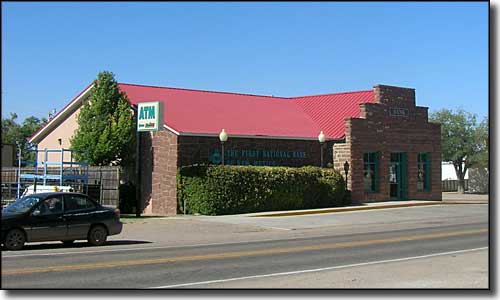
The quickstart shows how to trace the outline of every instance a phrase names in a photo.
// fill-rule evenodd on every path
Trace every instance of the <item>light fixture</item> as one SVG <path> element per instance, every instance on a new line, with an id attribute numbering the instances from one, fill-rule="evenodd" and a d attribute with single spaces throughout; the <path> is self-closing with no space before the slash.
<path id="1" fill-rule="evenodd" d="M 349 167 L 349 162 L 347 161 L 345 161 L 344 165 L 344 169 L 346 178 L 345 183 L 345 190 L 347 190 L 348 184 L 348 177 L 349 169 L 350 165 Z"/>
<path id="2" fill-rule="evenodd" d="M 219 135 L 219 138 L 222 143 L 226 142 L 228 138 L 228 135 L 225 130 L 226 129 L 222 129 L 222 130 Z"/>
<path id="3" fill-rule="evenodd" d="M 322 132 L 324 131 L 320 131 L 320 134 L 318 136 L 318 140 L 320 143 L 324 143 L 326 141 L 326 137 L 324 133 Z"/>
<path id="4" fill-rule="evenodd" d="M 222 129 L 222 130 L 219 135 L 219 140 L 221 141 L 222 155 L 222 165 L 224 165 L 224 144 L 228 139 L 228 135 L 225 130 L 226 129 Z"/>
<path id="5" fill-rule="evenodd" d="M 320 147 L 321 147 L 320 151 L 321 155 L 321 168 L 323 168 L 323 152 L 324 144 L 326 140 L 325 133 L 324 135 L 323 131 L 320 131 L 320 134 L 318 136 L 318 140 L 320 143 Z"/>

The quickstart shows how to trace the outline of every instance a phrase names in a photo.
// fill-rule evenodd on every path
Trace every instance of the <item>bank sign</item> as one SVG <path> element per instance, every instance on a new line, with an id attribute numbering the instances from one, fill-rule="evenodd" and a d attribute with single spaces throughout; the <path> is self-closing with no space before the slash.
<path id="1" fill-rule="evenodd" d="M 249 149 L 226 149 L 224 154 L 225 154 L 224 160 L 226 165 L 242 165 L 265 166 L 274 166 L 287 165 L 291 166 L 298 165 L 303 165 L 303 160 L 306 159 L 306 151 L 287 151 L 271 150 Z M 222 156 L 219 149 L 213 149 L 208 160 L 213 164 L 221 164 L 222 160 Z"/>
<path id="2" fill-rule="evenodd" d="M 138 104 L 137 123 L 137 131 L 157 131 L 162 129 L 163 123 L 163 108 L 161 102 L 144 102 Z"/>

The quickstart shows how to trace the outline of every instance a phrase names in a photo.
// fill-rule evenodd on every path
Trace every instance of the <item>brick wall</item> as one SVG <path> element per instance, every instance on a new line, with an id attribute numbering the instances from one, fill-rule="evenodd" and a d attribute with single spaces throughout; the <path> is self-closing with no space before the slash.
<path id="1" fill-rule="evenodd" d="M 166 130 L 152 133 L 141 133 L 141 200 L 143 204 L 142 211 L 143 215 L 173 215 L 177 214 L 176 175 L 177 168 L 181 166 L 199 163 L 211 163 L 215 152 L 221 153 L 221 145 L 218 137 L 178 136 Z M 265 164 L 297 167 L 311 165 L 320 166 L 321 145 L 316 141 L 301 140 L 236 138 L 230 136 L 225 145 L 225 164 L 242 164 L 265 165 Z M 332 160 L 332 152 L 333 142 L 326 142 L 323 150 L 325 167 Z"/>
<path id="2" fill-rule="evenodd" d="M 321 147 L 318 141 L 312 140 L 267 139 L 263 138 L 239 138 L 231 137 L 229 131 L 229 140 L 224 144 L 225 160 L 225 164 L 273 165 L 297 167 L 311 165 L 320 167 L 321 155 Z M 221 152 L 221 144 L 218 137 L 179 136 L 179 159 L 178 166 L 200 163 L 218 163 L 214 160 L 214 155 Z M 323 154 L 324 166 L 332 162 L 332 154 L 331 149 L 334 143 L 330 141 L 324 144 Z"/>
<path id="3" fill-rule="evenodd" d="M 176 215 L 177 211 L 176 179 L 178 150 L 177 143 L 178 136 L 166 130 L 150 133 L 141 133 L 141 200 L 143 204 L 142 211 L 145 215 Z"/>
<path id="4" fill-rule="evenodd" d="M 361 118 L 350 118 L 345 121 L 347 146 L 350 150 L 351 157 L 349 162 L 351 171 L 349 175 L 348 188 L 352 190 L 352 199 L 358 202 L 388 200 L 390 196 L 389 175 L 390 154 L 397 152 L 406 152 L 408 156 L 407 172 L 408 194 L 408 199 L 424 199 L 441 200 L 441 148 L 440 125 L 427 122 L 427 107 L 415 107 L 415 91 L 411 89 L 379 85 L 373 88 L 375 92 L 375 103 L 368 103 L 360 104 Z M 379 193 L 365 193 L 363 187 L 363 152 L 381 152 L 379 171 Z M 431 152 L 431 192 L 417 192 L 417 156 L 419 152 Z"/>

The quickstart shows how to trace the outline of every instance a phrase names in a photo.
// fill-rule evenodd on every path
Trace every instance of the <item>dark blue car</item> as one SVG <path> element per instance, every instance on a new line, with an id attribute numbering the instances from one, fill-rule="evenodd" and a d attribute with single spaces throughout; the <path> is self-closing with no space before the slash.
<path id="1" fill-rule="evenodd" d="M 74 193 L 57 192 L 33 194 L 17 200 L 2 210 L 2 228 L 1 243 L 9 250 L 20 250 L 26 242 L 61 241 L 66 244 L 71 244 L 76 240 L 87 240 L 91 244 L 96 246 L 105 244 L 108 236 L 119 234 L 123 226 L 120 220 L 120 213 L 118 209 L 104 207 L 84 194 Z"/>

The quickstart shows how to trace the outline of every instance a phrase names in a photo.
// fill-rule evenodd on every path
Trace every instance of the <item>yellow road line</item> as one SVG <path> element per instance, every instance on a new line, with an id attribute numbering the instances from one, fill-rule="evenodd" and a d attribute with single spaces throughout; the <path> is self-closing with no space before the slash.
<path id="1" fill-rule="evenodd" d="M 38 273 L 51 272 L 58 272 L 79 270 L 124 267 L 141 265 L 156 264 L 217 259 L 221 259 L 275 254 L 292 253 L 320 250 L 345 248 L 383 244 L 395 243 L 399 242 L 432 239 L 456 236 L 476 234 L 481 233 L 488 232 L 488 229 L 478 229 L 476 230 L 471 230 L 443 233 L 438 233 L 419 235 L 404 237 L 400 237 L 372 240 L 348 242 L 343 242 L 330 244 L 305 246 L 297 247 L 259 250 L 245 251 L 241 251 L 229 253 L 219 253 L 199 255 L 174 257 L 168 258 L 148 259 L 134 260 L 110 262 L 70 265 L 52 266 L 33 268 L 11 269 L 2 270 L 2 275 L 14 275 Z"/>

